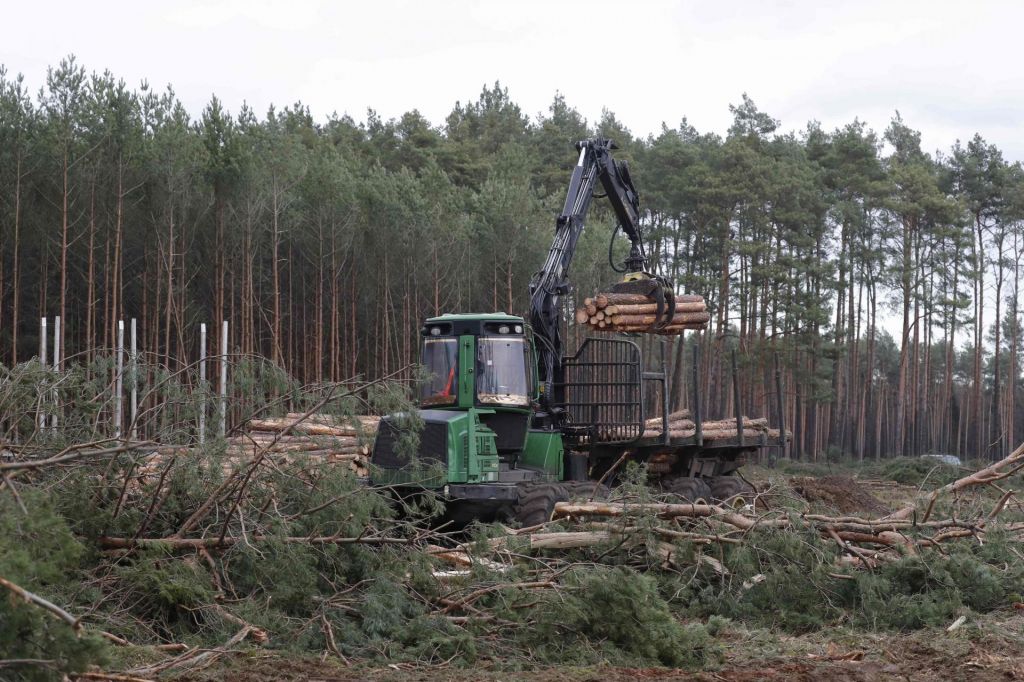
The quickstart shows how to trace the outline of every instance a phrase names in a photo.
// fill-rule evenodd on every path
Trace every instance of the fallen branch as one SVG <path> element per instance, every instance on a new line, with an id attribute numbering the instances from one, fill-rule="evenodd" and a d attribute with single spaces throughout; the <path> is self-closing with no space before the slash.
<path id="1" fill-rule="evenodd" d="M 0 577 L 0 586 L 4 587 L 24 600 L 42 608 L 68 624 L 77 632 L 82 628 L 80 620 L 58 606 L 47 600 L 15 584 L 4 578 Z"/>
<path id="2" fill-rule="evenodd" d="M 1016 473 L 1024 467 L 1024 444 L 1020 444 L 1010 455 L 991 465 L 962 478 L 938 488 L 931 493 L 926 510 L 923 517 L 925 521 L 929 518 L 937 500 L 943 493 L 957 493 L 969 487 L 989 484 L 1009 477 Z"/>
<path id="3" fill-rule="evenodd" d="M 213 662 L 216 658 L 225 653 L 232 647 L 238 644 L 248 637 L 253 631 L 255 627 L 246 625 L 219 648 L 207 650 L 193 650 L 173 659 L 155 665 L 129 670 L 128 673 L 134 675 L 152 675 L 174 669 L 203 667 Z"/>
<path id="4" fill-rule="evenodd" d="M 156 444 L 148 441 L 138 441 L 111 448 L 97 449 L 84 449 L 88 446 L 79 446 L 68 448 L 61 453 L 53 457 L 37 460 L 28 460 L 4 463 L 0 463 L 0 471 L 4 472 L 9 471 L 31 469 L 65 463 L 85 457 L 116 454 L 135 450 Z"/>
<path id="5" fill-rule="evenodd" d="M 749 530 L 756 525 L 783 527 L 790 524 L 787 519 L 767 520 L 747 516 L 717 505 L 703 504 L 685 504 L 649 503 L 632 505 L 624 503 L 596 503 L 580 504 L 560 502 L 555 505 L 554 518 L 597 516 L 617 517 L 647 513 L 663 518 L 690 517 L 694 518 L 711 517 L 743 530 Z"/>
<path id="6" fill-rule="evenodd" d="M 365 544 L 374 545 L 397 544 L 407 544 L 412 541 L 406 538 L 367 536 L 348 537 L 330 536 L 306 537 L 285 537 L 262 535 L 251 535 L 244 538 L 235 536 L 196 538 L 137 538 L 103 537 L 99 539 L 100 546 L 105 549 L 124 549 L 151 546 L 160 546 L 175 549 L 191 549 L 229 547 L 241 542 L 260 542 L 273 541 L 294 544 L 328 545 L 333 544 Z"/>
<path id="7" fill-rule="evenodd" d="M 153 682 L 152 678 L 144 678 L 118 673 L 92 672 L 84 672 L 71 675 L 71 679 L 76 680 L 93 680 L 115 682 Z"/>

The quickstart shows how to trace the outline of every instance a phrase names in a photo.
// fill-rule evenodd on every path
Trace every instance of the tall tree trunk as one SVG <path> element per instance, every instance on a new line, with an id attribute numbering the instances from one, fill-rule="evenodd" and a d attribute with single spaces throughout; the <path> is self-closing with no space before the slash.
<path id="1" fill-rule="evenodd" d="M 166 295 L 164 313 L 164 324 L 163 351 L 165 366 L 169 371 L 171 368 L 171 327 L 174 299 L 174 272 L 175 260 L 174 256 L 175 234 L 175 227 L 173 210 L 168 210 L 167 219 L 167 250 L 162 260 L 166 271 Z"/>
<path id="2" fill-rule="evenodd" d="M 89 226 L 88 225 L 89 236 L 87 252 L 86 317 L 85 344 L 85 355 L 87 364 L 91 362 L 95 346 L 94 330 L 95 318 L 95 283 L 94 279 L 95 273 L 94 256 L 96 229 L 95 198 L 95 181 L 92 181 L 90 191 Z"/>
<path id="3" fill-rule="evenodd" d="M 282 342 L 281 294 L 279 263 L 280 232 L 279 219 L 279 191 L 276 175 L 272 195 L 272 311 L 273 315 L 272 328 L 272 347 L 273 361 L 280 366 L 284 366 Z"/>
<path id="4" fill-rule="evenodd" d="M 982 404 L 982 362 L 984 334 L 984 242 L 983 225 L 980 213 L 975 214 L 976 237 L 974 248 L 975 261 L 978 271 L 974 279 L 975 336 L 974 341 L 974 378 L 972 410 L 975 433 L 975 445 L 973 454 L 977 457 L 984 457 L 984 444 L 985 434 Z"/>
<path id="5" fill-rule="evenodd" d="M 1002 304 L 1002 291 L 1004 280 L 1003 247 L 1004 233 L 1001 228 L 995 243 L 997 249 L 996 258 L 997 273 L 996 278 L 996 297 L 994 346 L 993 369 L 992 420 L 995 437 L 994 449 L 992 455 L 995 460 L 1002 459 L 1007 452 L 1006 443 L 1003 431 L 1003 420 L 1000 413 L 1001 389 L 1001 329 L 1003 320 L 1001 316 Z"/>
<path id="6" fill-rule="evenodd" d="M 67 331 L 71 326 L 66 316 L 67 282 L 67 260 L 69 245 L 69 232 L 70 226 L 69 207 L 69 156 L 66 148 L 63 154 L 62 173 L 61 238 L 60 265 L 60 283 L 59 306 L 61 322 L 60 351 L 60 363 L 62 367 L 66 353 L 66 343 Z"/>
<path id="7" fill-rule="evenodd" d="M 1009 439 L 1009 445 L 1014 448 L 1017 444 L 1015 422 L 1015 403 L 1017 379 L 1017 361 L 1019 350 L 1020 324 L 1019 312 L 1020 292 L 1020 272 L 1021 252 L 1018 234 L 1014 234 L 1013 292 L 1011 305 L 1012 323 L 1010 327 L 1012 334 L 1010 342 L 1010 352 L 1007 382 L 1007 407 L 1006 411 L 1007 419 L 1006 431 Z"/>
<path id="8" fill-rule="evenodd" d="M 912 233 L 911 218 L 905 216 L 902 220 L 903 235 L 902 246 L 901 279 L 901 289 L 902 329 L 899 359 L 899 368 L 896 403 L 895 428 L 895 444 L 898 450 L 898 454 L 906 455 L 905 438 L 906 416 L 907 412 L 906 407 L 908 388 L 908 353 L 910 342 L 911 279 L 912 275 L 911 266 L 911 243 Z"/>
<path id="9" fill-rule="evenodd" d="M 22 157 L 19 149 L 15 163 L 15 189 L 14 193 L 13 244 L 12 285 L 11 366 L 13 367 L 17 364 L 18 356 L 18 344 L 20 301 L 20 257 L 21 245 L 20 240 L 21 218 L 21 205 Z"/>

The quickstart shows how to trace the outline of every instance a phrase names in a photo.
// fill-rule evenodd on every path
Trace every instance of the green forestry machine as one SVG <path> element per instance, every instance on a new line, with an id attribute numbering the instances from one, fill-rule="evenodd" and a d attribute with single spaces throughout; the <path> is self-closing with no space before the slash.
<path id="1" fill-rule="evenodd" d="M 669 427 L 664 342 L 659 372 L 646 371 L 640 346 L 627 335 L 586 339 L 572 355 L 564 353 L 562 337 L 562 299 L 569 291 L 568 273 L 598 182 L 610 201 L 621 229 L 632 243 L 623 281 L 612 288 L 613 292 L 645 294 L 659 303 L 651 332 L 660 330 L 674 315 L 674 298 L 670 283 L 650 272 L 642 238 L 638 196 L 625 163 L 612 158 L 613 142 L 598 137 L 577 143 L 580 158 L 572 173 L 568 193 L 546 262 L 531 280 L 529 320 L 504 313 L 447 314 L 425 320 L 422 330 L 422 364 L 428 374 L 420 389 L 418 416 L 423 420 L 415 456 L 403 452 L 402 444 L 409 415 L 389 415 L 381 421 L 370 459 L 373 482 L 414 492 L 429 488 L 443 496 L 450 517 L 459 520 L 510 518 L 530 526 L 550 519 L 555 504 L 580 494 L 590 497 L 613 483 L 625 460 L 646 462 L 650 479 L 664 491 L 690 501 L 733 498 L 750 489 L 735 473 L 749 453 L 783 443 L 745 440 L 741 417 L 736 437 L 703 441 L 700 393 L 695 391 L 691 401 L 694 436 L 674 438 Z M 645 436 L 644 389 L 652 384 L 661 391 L 660 434 Z"/>

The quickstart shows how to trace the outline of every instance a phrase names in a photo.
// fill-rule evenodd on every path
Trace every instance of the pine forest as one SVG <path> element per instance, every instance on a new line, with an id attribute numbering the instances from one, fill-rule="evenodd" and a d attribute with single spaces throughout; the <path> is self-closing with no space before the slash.
<path id="1" fill-rule="evenodd" d="M 895 111 L 884 131 L 855 120 L 831 131 L 814 122 L 779 121 L 739 94 L 728 131 L 698 131 L 677 111 L 656 135 L 638 136 L 610 110 L 590 122 L 557 93 L 547 112 L 526 113 L 499 82 L 453 108 L 444 121 L 429 121 L 414 108 L 389 121 L 370 110 L 363 119 L 311 111 L 300 102 L 273 109 L 229 111 L 214 97 L 202 112 L 188 112 L 173 90 L 125 84 L 115 73 L 94 73 L 70 57 L 50 69 L 43 84 L 0 70 L 0 365 L 12 367 L 40 353 L 40 318 L 63 320 L 61 358 L 86 360 L 115 346 L 118 320 L 137 319 L 140 350 L 173 372 L 197 358 L 200 323 L 209 325 L 211 348 L 220 348 L 221 321 L 228 321 L 230 353 L 268 358 L 302 383 L 369 381 L 396 373 L 411 377 L 423 318 L 446 312 L 526 312 L 529 279 L 545 258 L 576 154 L 573 143 L 594 134 L 614 139 L 636 178 L 650 252 L 679 292 L 704 295 L 712 319 L 709 328 L 667 341 L 671 407 L 685 407 L 696 388 L 713 414 L 769 414 L 773 398 L 761 389 L 778 370 L 793 459 L 874 458 L 931 453 L 1000 460 L 1024 437 L 1019 300 L 1024 250 L 1024 170 L 979 134 L 937 150 L 923 149 L 920 134 Z M 608 259 L 620 260 L 628 247 L 606 206 L 596 203 L 571 272 L 578 298 L 616 281 Z M 570 346 L 581 337 L 567 300 Z M 695 382 L 690 358 L 697 349 L 703 361 Z M 733 373 L 746 390 L 734 406 Z"/>

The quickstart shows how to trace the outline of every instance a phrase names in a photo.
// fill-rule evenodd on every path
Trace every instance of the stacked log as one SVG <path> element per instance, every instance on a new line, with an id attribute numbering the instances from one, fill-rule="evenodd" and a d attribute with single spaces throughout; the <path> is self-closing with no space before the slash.
<path id="1" fill-rule="evenodd" d="M 336 418 L 329 415 L 311 415 L 305 418 L 299 413 L 289 413 L 286 417 L 250 420 L 248 433 L 229 439 L 229 450 L 241 448 L 251 457 L 263 448 L 272 453 L 303 452 L 304 456 L 315 462 L 336 463 L 347 463 L 358 476 L 367 476 L 368 457 L 381 417 L 361 415 L 344 418 Z"/>
<path id="2" fill-rule="evenodd" d="M 696 330 L 705 328 L 710 319 L 703 296 L 695 295 L 676 295 L 674 315 L 665 327 L 656 331 L 651 327 L 657 320 L 657 302 L 651 297 L 641 294 L 604 293 L 584 300 L 584 305 L 576 311 L 575 317 L 577 324 L 587 324 L 594 330 L 609 332 L 651 332 L 668 335 L 681 334 L 685 329 Z"/>
<path id="3" fill-rule="evenodd" d="M 704 441 L 724 440 L 738 437 L 738 426 L 736 418 L 731 419 L 702 421 L 702 437 Z M 769 428 L 767 419 L 763 418 L 753 419 L 744 416 L 743 421 L 743 438 L 755 443 L 764 436 L 771 440 L 778 439 L 781 432 L 777 429 Z M 669 414 L 669 438 L 693 438 L 696 434 L 696 425 L 690 417 L 689 411 L 685 410 Z M 645 421 L 644 438 L 662 437 L 662 418 L 656 417 Z M 787 431 L 786 438 L 792 435 Z"/>
<path id="4" fill-rule="evenodd" d="M 380 417 L 359 415 L 342 419 L 316 414 L 305 418 L 299 413 L 290 413 L 284 418 L 251 419 L 245 432 L 227 438 L 222 465 L 226 474 L 262 453 L 276 462 L 286 462 L 300 459 L 312 465 L 345 465 L 359 476 L 368 476 L 368 459 Z M 158 476 L 168 458 L 189 455 L 192 451 L 190 446 L 162 446 L 157 448 L 139 470 L 140 477 Z"/>

